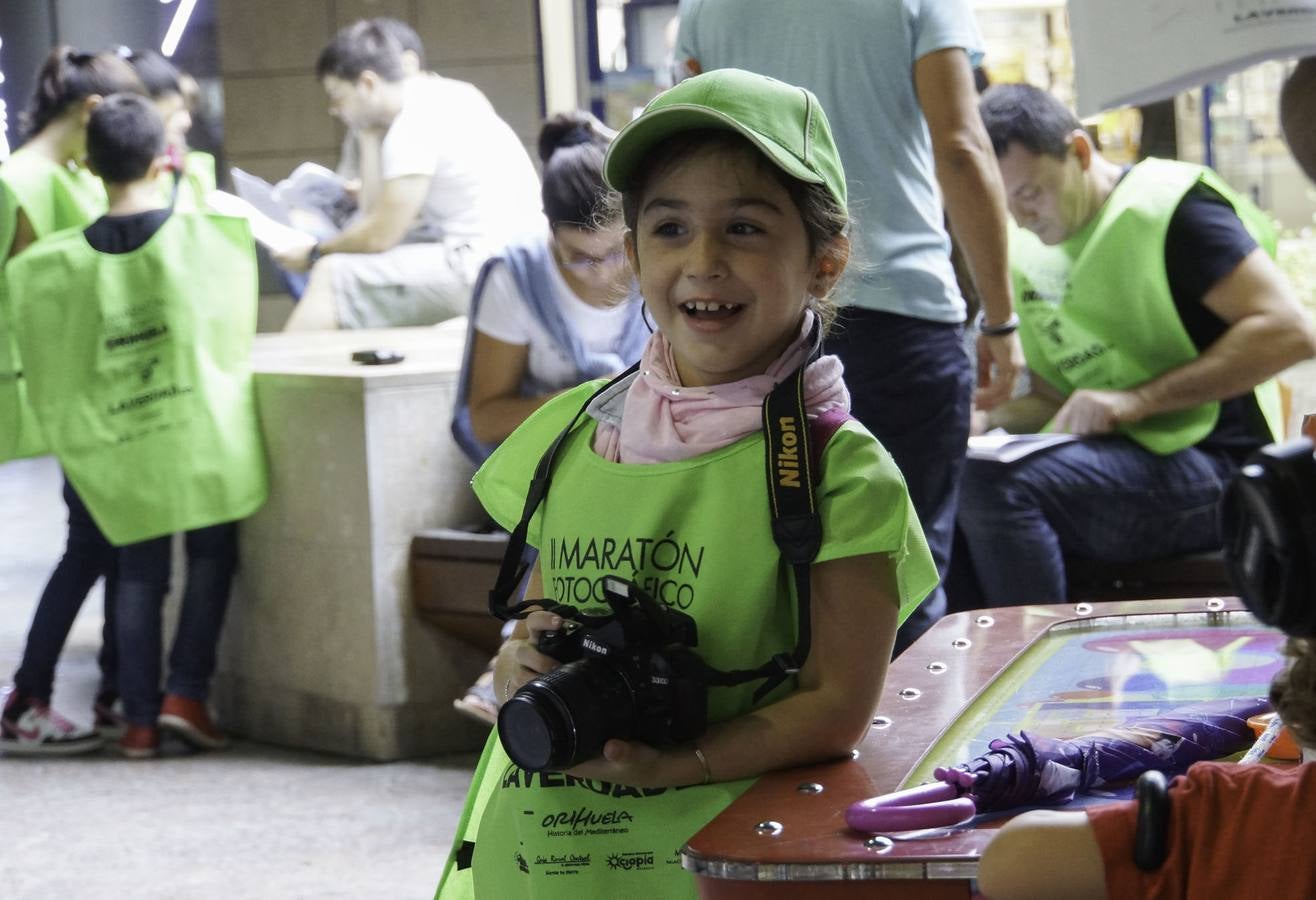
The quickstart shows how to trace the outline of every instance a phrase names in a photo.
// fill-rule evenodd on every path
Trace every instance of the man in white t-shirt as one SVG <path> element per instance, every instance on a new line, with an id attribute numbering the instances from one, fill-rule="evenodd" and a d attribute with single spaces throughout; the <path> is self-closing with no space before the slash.
<path id="1" fill-rule="evenodd" d="M 280 264 L 295 271 L 311 270 L 307 288 L 288 323 L 287 330 L 319 330 L 432 324 L 465 313 L 473 283 L 485 258 L 540 217 L 538 178 L 522 143 L 475 86 L 405 65 L 405 48 L 396 35 L 403 23 L 363 20 L 342 29 L 320 55 L 316 72 L 330 100 L 330 111 L 357 135 L 361 214 L 340 233 L 317 244 L 277 257 Z"/>

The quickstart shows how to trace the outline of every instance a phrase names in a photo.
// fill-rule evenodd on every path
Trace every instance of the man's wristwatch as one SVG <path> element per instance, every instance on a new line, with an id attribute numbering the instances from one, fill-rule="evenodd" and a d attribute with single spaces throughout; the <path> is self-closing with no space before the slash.
<path id="1" fill-rule="evenodd" d="M 307 256 L 307 269 L 310 269 L 323 255 L 321 248 L 320 242 L 316 241 L 310 249 Z"/>
<path id="2" fill-rule="evenodd" d="M 994 325 L 989 325 L 985 323 L 983 314 L 980 310 L 975 320 L 975 327 L 980 334 L 991 337 L 1004 336 L 1015 333 L 1020 325 L 1020 320 L 1016 312 L 1012 312 L 1004 322 Z"/>

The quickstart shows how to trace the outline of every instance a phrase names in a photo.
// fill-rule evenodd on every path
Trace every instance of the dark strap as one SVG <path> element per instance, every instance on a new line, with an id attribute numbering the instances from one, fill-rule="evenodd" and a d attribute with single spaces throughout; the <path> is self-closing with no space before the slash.
<path id="1" fill-rule="evenodd" d="M 561 447 L 591 403 L 598 397 L 638 371 L 638 362 L 594 392 L 585 402 L 540 458 L 529 486 L 521 518 L 511 533 L 494 587 L 489 594 L 489 607 L 492 614 L 503 621 L 514 618 L 522 618 L 530 609 L 558 607 L 541 599 L 525 601 L 509 606 L 508 602 L 524 580 L 530 563 L 524 560 L 524 553 L 529 526 L 534 513 L 548 492 L 556 456 Z"/>
<path id="2" fill-rule="evenodd" d="M 1160 771 L 1150 770 L 1143 773 L 1138 780 L 1135 791 L 1137 800 L 1137 821 L 1135 833 L 1134 862 L 1142 872 L 1153 872 L 1159 869 L 1164 862 L 1168 851 L 1168 834 L 1170 823 L 1170 798 L 1165 776 Z"/>
<path id="3" fill-rule="evenodd" d="M 804 401 L 804 370 L 821 354 L 821 329 L 816 317 L 809 338 L 811 349 L 804 363 L 786 380 L 777 384 L 763 402 L 766 475 L 771 506 L 773 538 L 784 560 L 792 567 L 796 589 L 798 626 L 796 646 L 789 652 L 778 653 L 756 669 L 724 671 L 699 663 L 705 683 L 714 686 L 732 686 L 763 678 L 765 683 L 753 694 L 756 703 L 790 676 L 798 673 L 807 659 L 811 645 L 811 600 L 810 567 L 821 547 L 822 529 L 815 498 L 816 472 L 823 448 L 815 442 L 815 427 L 829 440 L 848 416 L 830 415 L 820 426 L 810 426 Z M 557 453 L 595 399 L 638 370 L 638 363 L 591 395 L 541 456 L 529 487 L 520 521 L 512 531 L 489 602 L 490 613 L 502 620 L 522 618 L 533 609 L 544 609 L 588 625 L 604 624 L 609 618 L 588 616 L 571 606 L 536 598 L 513 604 L 509 602 L 524 579 L 529 565 L 522 561 L 529 525 L 534 513 L 547 494 Z"/>

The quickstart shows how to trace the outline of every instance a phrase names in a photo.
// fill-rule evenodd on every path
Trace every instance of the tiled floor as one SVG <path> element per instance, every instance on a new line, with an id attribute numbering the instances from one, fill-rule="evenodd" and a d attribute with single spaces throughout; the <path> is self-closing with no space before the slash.
<path id="1" fill-rule="evenodd" d="M 9 900 L 49 900 L 73 896 L 87 900 L 245 900 L 262 898 L 427 898 L 432 896 L 458 818 L 474 759 L 467 758 L 369 765 L 239 740 L 229 752 L 192 756 L 173 746 L 165 759 L 133 763 L 109 753 L 59 761 L 0 757 L 0 896 Z M 17 665 L 35 601 L 62 547 L 64 514 L 58 469 L 50 459 L 0 464 L 0 681 L 7 681 Z M 57 675 L 55 706 L 77 721 L 89 722 L 99 640 L 101 597 L 97 587 L 77 621 Z"/>

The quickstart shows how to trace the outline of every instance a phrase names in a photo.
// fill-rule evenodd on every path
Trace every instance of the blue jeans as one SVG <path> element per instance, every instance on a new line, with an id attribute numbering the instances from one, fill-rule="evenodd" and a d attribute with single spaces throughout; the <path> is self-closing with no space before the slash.
<path id="1" fill-rule="evenodd" d="M 1166 456 L 1155 455 L 1122 436 L 1105 436 L 1057 446 L 1011 464 L 969 459 L 961 490 L 959 520 L 984 597 L 989 606 L 1063 602 L 1066 598 L 1065 555 L 1112 562 L 1127 562 L 1208 550 L 1221 546 L 1216 507 L 1225 483 L 1239 466 L 1230 453 L 1191 448 Z"/>
<path id="2" fill-rule="evenodd" d="M 856 307 L 842 308 L 837 326 L 825 342 L 825 352 L 836 354 L 845 366 L 845 381 L 852 397 L 852 415 L 873 433 L 892 456 L 903 475 L 940 576 L 945 577 L 951 556 L 957 499 L 969 429 L 973 377 L 962 340 L 962 326 L 935 322 Z M 946 613 L 946 596 L 940 584 L 900 628 L 894 651 L 898 654 Z"/>
<path id="3" fill-rule="evenodd" d="M 120 548 L 115 621 L 118 683 L 126 720 L 135 725 L 154 725 L 160 710 L 161 650 L 161 607 L 169 586 L 171 538 L 165 537 Z M 186 533 L 188 569 L 177 629 L 169 659 L 168 692 L 203 701 L 208 698 L 209 684 L 216 665 L 216 653 L 236 562 L 236 523 L 226 523 Z"/>
<path id="4" fill-rule="evenodd" d="M 101 532 L 72 486 L 65 479 L 62 494 L 68 509 L 68 529 L 65 551 L 49 579 L 38 602 L 29 631 L 20 665 L 14 677 L 15 687 L 20 694 L 48 702 L 52 692 L 55 668 L 73 623 L 88 593 L 99 577 L 106 576 L 106 607 L 112 605 L 112 572 L 115 560 L 115 550 Z"/>

